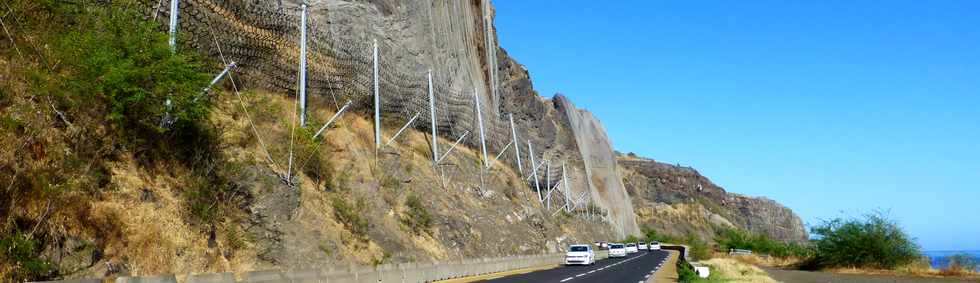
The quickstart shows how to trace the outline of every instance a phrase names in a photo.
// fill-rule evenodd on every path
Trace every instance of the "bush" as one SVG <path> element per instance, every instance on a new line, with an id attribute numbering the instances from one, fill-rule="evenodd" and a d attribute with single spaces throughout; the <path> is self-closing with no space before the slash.
<path id="1" fill-rule="evenodd" d="M 628 235 L 623 241 L 623 243 L 634 243 L 639 242 L 639 238 L 633 235 Z"/>
<path id="2" fill-rule="evenodd" d="M 418 195 L 412 194 L 407 197 L 405 204 L 407 208 L 406 214 L 402 219 L 402 223 L 409 227 L 414 233 L 418 234 L 427 233 L 433 224 L 433 218 L 422 202 L 421 198 Z"/>
<path id="3" fill-rule="evenodd" d="M 362 207 L 356 203 L 353 205 L 349 203 L 344 199 L 340 197 L 334 197 L 332 203 L 335 218 L 356 236 L 365 236 L 368 230 L 369 226 L 367 219 L 361 217 L 361 211 L 357 208 Z"/>
<path id="4" fill-rule="evenodd" d="M 651 228 L 645 227 L 643 229 L 647 241 L 657 241 L 663 243 L 680 244 L 688 246 L 688 255 L 695 260 L 711 259 L 711 252 L 712 250 L 707 241 L 703 239 L 696 234 L 692 233 L 687 234 L 683 237 L 679 237 L 659 232 Z"/>
<path id="5" fill-rule="evenodd" d="M 32 30 L 51 45 L 49 57 L 44 60 L 59 63 L 48 66 L 39 66 L 28 72 L 31 88 L 39 95 L 50 99 L 54 108 L 59 109 L 71 120 L 80 121 L 79 117 L 89 117 L 85 121 L 108 125 L 106 135 L 138 154 L 151 153 L 158 157 L 168 157 L 179 140 L 194 141 L 186 134 L 198 132 L 198 122 L 204 121 L 212 108 L 207 99 L 197 98 L 210 76 L 200 58 L 194 53 L 171 53 L 166 34 L 158 31 L 158 24 L 146 20 L 134 9 L 123 3 L 105 4 L 87 1 L 72 3 L 56 1 L 46 1 L 29 12 L 37 20 L 26 30 Z M 192 148 L 196 144 L 181 144 Z M 84 127 L 93 127 L 98 125 L 80 125 Z"/>
<path id="6" fill-rule="evenodd" d="M 679 258 L 677 262 L 676 261 L 676 266 L 678 274 L 678 282 L 693 282 L 699 280 L 700 278 L 689 263 L 685 260 L 683 258 Z"/>
<path id="7" fill-rule="evenodd" d="M 690 249 L 689 254 L 692 258 L 697 261 L 703 260 L 710 259 L 712 250 L 708 243 L 703 239 L 693 233 L 689 233 L 683 238 L 682 243 L 687 245 Z"/>
<path id="8" fill-rule="evenodd" d="M 671 235 L 661 233 L 656 230 L 651 228 L 645 227 L 643 230 L 647 240 L 650 241 L 657 241 L 663 243 L 679 243 L 682 241 L 679 238 Z"/>
<path id="9" fill-rule="evenodd" d="M 846 267 L 892 269 L 901 265 L 912 263 L 921 257 L 920 247 L 901 228 L 897 223 L 887 218 L 880 213 L 867 214 L 863 219 L 843 219 L 839 218 L 825 222 L 812 228 L 812 233 L 817 236 L 815 243 L 815 255 L 811 263 L 815 268 Z"/>
<path id="10" fill-rule="evenodd" d="M 144 18 L 130 0 L 113 1 L 7 0 L 4 5 L 16 21 L 4 21 L 10 33 L 1 37 L 21 47 L 23 57 L 0 49 L 0 59 L 7 62 L 0 85 L 0 139 L 4 142 L 15 141 L 29 146 L 0 161 L 0 179 L 11 176 L 6 192 L 0 195 L 0 214 L 6 215 L 8 220 L 23 217 L 23 223 L 0 222 L 0 259 L 1 281 L 44 280 L 58 273 L 57 266 L 41 259 L 42 251 L 52 248 L 53 240 L 65 234 L 64 227 L 56 228 L 26 211 L 33 203 L 53 203 L 51 215 L 77 215 L 64 203 L 101 199 L 100 193 L 112 187 L 109 163 L 131 153 L 141 165 L 150 165 L 153 159 L 168 161 L 158 165 L 162 168 L 183 163 L 207 181 L 198 188 L 210 188 L 224 177 L 211 175 L 221 170 L 215 131 L 206 121 L 211 107 L 207 99 L 195 99 L 212 73 L 204 70 L 204 62 L 193 53 L 171 53 L 165 33 L 159 31 L 159 25 Z M 71 219 L 82 231 L 103 230 L 84 220 Z M 201 197 L 202 202 L 224 204 L 228 198 Z M 198 206 L 199 214 L 214 218 L 214 212 L 203 206 Z M 30 236 L 16 234 L 29 226 Z"/>
<path id="11" fill-rule="evenodd" d="M 12 265 L 14 269 L 11 274 L 7 274 L 7 280 L 22 282 L 26 280 L 39 280 L 52 279 L 56 274 L 56 270 L 51 262 L 40 258 L 41 249 L 38 241 L 30 237 L 26 233 L 15 232 L 6 235 L 0 238 L 0 262 L 5 262 Z"/>
<path id="12" fill-rule="evenodd" d="M 754 253 L 763 254 L 779 257 L 793 257 L 806 258 L 812 255 L 812 248 L 805 244 L 789 242 L 783 242 L 771 239 L 767 235 L 757 234 L 742 230 L 736 229 L 724 229 L 718 231 L 715 239 L 721 249 L 725 250 L 734 249 L 744 249 L 753 251 Z"/>

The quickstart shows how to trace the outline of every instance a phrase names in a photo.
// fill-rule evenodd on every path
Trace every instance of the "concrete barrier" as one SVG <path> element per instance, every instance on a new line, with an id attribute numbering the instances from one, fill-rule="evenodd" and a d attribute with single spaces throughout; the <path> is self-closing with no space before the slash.
<path id="1" fill-rule="evenodd" d="M 241 282 L 246 283 L 259 283 L 288 282 L 286 277 L 279 271 L 254 271 L 245 273 Z"/>
<path id="2" fill-rule="evenodd" d="M 116 283 L 177 283 L 176 277 L 173 275 L 163 275 L 159 276 L 137 277 L 120 277 L 115 280 Z"/>
<path id="3" fill-rule="evenodd" d="M 103 283 L 102 279 L 89 278 L 87 279 L 73 279 L 58 281 L 44 281 L 32 282 L 35 283 Z"/>
<path id="4" fill-rule="evenodd" d="M 199 274 L 189 275 L 185 283 L 236 283 L 233 273 L 213 273 L 211 274 Z"/>
<path id="5" fill-rule="evenodd" d="M 236 281 L 232 273 L 197 274 L 189 275 L 185 283 L 348 283 L 400 283 L 429 282 L 494 273 L 562 263 L 564 254 L 544 254 L 542 255 L 527 255 L 459 260 L 434 263 L 418 263 L 388 264 L 371 267 L 367 266 L 331 266 L 320 269 L 280 271 L 276 270 L 248 272 L 242 275 L 242 280 Z M 135 277 L 123 277 L 115 279 L 115 283 L 177 283 L 175 275 Z M 61 281 L 49 281 L 63 283 L 102 283 L 104 279 L 73 279 Z M 596 256 L 599 260 L 608 257 L 608 251 L 597 251 Z"/>

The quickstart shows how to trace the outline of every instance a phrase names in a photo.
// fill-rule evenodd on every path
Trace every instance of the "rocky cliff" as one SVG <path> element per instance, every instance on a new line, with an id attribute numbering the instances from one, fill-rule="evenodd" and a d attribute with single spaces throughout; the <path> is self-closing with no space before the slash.
<path id="1" fill-rule="evenodd" d="M 561 165 L 566 165 L 569 195 L 577 197 L 585 193 L 585 199 L 603 210 L 621 233 L 634 234 L 640 232 L 635 224 L 631 207 L 617 173 L 610 143 L 599 121 L 586 111 L 578 109 L 565 97 L 544 98 L 535 92 L 525 69 L 496 44 L 496 33 L 493 25 L 494 9 L 488 1 L 401 1 L 389 0 L 355 1 L 327 0 L 310 5 L 310 45 L 308 93 L 338 105 L 349 99 L 360 112 L 369 115 L 373 105 L 373 51 L 377 49 L 382 117 L 396 125 L 417 114 L 421 115 L 413 129 L 431 131 L 429 110 L 427 74 L 432 74 L 437 134 L 451 140 L 469 133 L 463 142 L 473 148 L 482 148 L 480 134 L 484 134 L 488 157 L 519 147 L 523 162 L 519 172 L 530 176 L 531 146 L 535 152 L 535 161 L 549 163 L 537 172 L 540 178 L 561 177 Z M 298 29 L 300 2 L 296 0 L 274 1 L 240 0 L 236 1 L 189 0 L 181 2 L 181 26 L 187 32 L 187 44 L 216 58 L 224 57 L 237 62 L 241 71 L 248 74 L 248 86 L 292 93 L 296 93 L 295 74 L 298 63 Z M 143 10 L 161 20 L 169 13 L 159 1 L 143 0 Z M 501 160 L 516 170 L 517 156 L 506 152 Z M 481 111 L 476 111 L 475 97 L 479 97 Z M 510 116 L 514 118 L 516 131 L 511 131 Z"/>
<path id="2" fill-rule="evenodd" d="M 775 239 L 787 241 L 805 241 L 808 237 L 802 221 L 792 210 L 764 197 L 750 197 L 725 191 L 692 168 L 663 163 L 633 155 L 628 156 L 620 155 L 618 161 L 626 187 L 637 210 L 637 221 L 643 226 L 674 235 L 683 235 L 689 233 L 695 233 L 706 239 L 711 239 L 717 228 L 740 228 L 756 233 L 768 235 Z"/>

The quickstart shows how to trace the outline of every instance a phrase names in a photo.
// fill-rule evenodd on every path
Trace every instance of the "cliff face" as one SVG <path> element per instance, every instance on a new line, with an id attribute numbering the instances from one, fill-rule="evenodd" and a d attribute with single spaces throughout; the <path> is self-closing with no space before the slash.
<path id="1" fill-rule="evenodd" d="M 775 239 L 790 241 L 804 241 L 808 238 L 807 233 L 800 218 L 791 210 L 769 199 L 752 197 L 727 192 L 693 169 L 658 162 L 648 159 L 620 155 L 618 161 L 628 191 L 637 210 L 637 220 L 642 226 L 677 235 L 694 233 L 709 239 L 713 236 L 716 228 L 741 228 L 755 233 L 766 234 Z"/>
<path id="2" fill-rule="evenodd" d="M 428 132 L 434 115 L 438 135 L 451 141 L 468 133 L 463 143 L 471 148 L 482 148 L 480 134 L 484 135 L 489 158 L 518 146 L 523 164 L 518 169 L 517 158 L 513 152 L 505 152 L 499 161 L 527 176 L 531 175 L 529 140 L 535 152 L 535 161 L 549 163 L 537 172 L 543 183 L 549 175 L 560 180 L 562 163 L 566 165 L 569 195 L 577 197 L 584 193 L 591 202 L 606 211 L 620 233 L 639 233 L 624 188 L 618 178 L 610 144 L 599 121 L 589 113 L 578 109 L 564 97 L 544 98 L 535 92 L 525 69 L 496 44 L 492 5 L 487 1 L 406 1 L 384 0 L 360 1 L 325 0 L 310 6 L 308 94 L 337 106 L 350 99 L 357 111 L 370 116 L 373 106 L 373 49 L 378 49 L 379 88 L 382 118 L 396 126 L 419 113 L 419 118 L 412 128 Z M 298 44 L 299 1 L 215 0 L 188 0 L 181 2 L 181 25 L 189 45 L 215 58 L 224 57 L 237 62 L 240 71 L 248 74 L 246 86 L 295 93 Z M 144 10 L 160 19 L 166 19 L 167 9 L 156 1 L 143 0 Z M 431 72 L 435 114 L 430 116 L 427 77 Z M 480 97 L 480 111 L 476 112 L 475 97 Z M 511 131 L 510 116 L 514 118 L 516 131 Z M 544 189 L 556 182 L 539 186 Z M 524 185 L 533 188 L 533 181 Z"/>

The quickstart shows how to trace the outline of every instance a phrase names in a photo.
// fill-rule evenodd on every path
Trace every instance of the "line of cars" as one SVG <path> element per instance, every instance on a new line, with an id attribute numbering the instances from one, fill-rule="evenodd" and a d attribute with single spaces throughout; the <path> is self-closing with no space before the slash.
<path id="1" fill-rule="evenodd" d="M 660 242 L 652 241 L 654 242 L 624 243 L 614 243 L 596 242 L 595 245 L 600 248 L 604 248 L 608 249 L 610 258 L 617 257 L 624 257 L 629 254 L 636 253 L 640 251 L 652 251 L 661 249 Z M 595 251 L 591 245 L 583 244 L 571 245 L 566 253 L 565 260 L 565 265 L 590 265 L 594 264 L 596 260 L 595 255 Z"/>
<path id="2" fill-rule="evenodd" d="M 640 251 L 650 251 L 657 250 L 661 249 L 660 243 L 655 241 L 654 242 L 624 243 L 612 243 L 608 244 L 609 253 L 609 257 L 624 257 L 629 254 L 636 253 Z"/>

